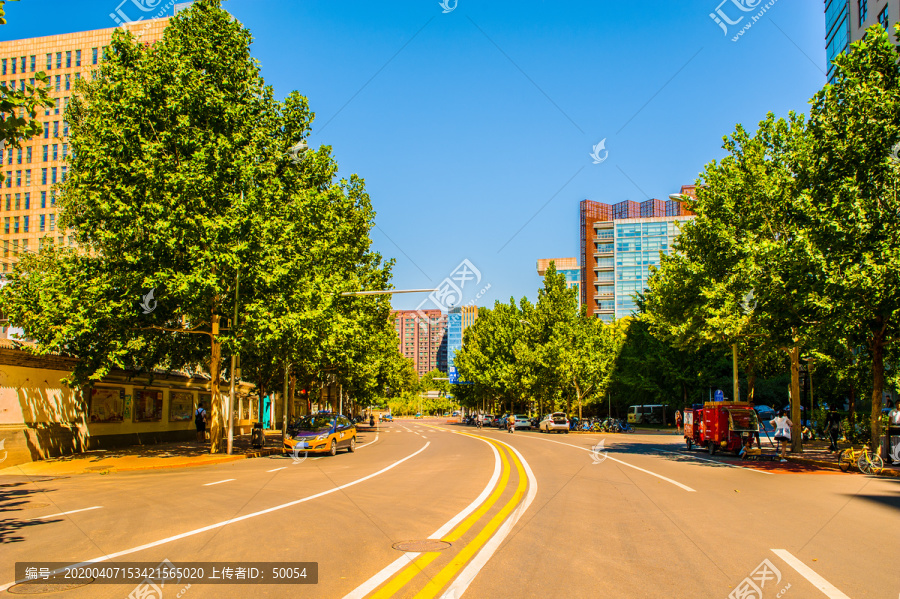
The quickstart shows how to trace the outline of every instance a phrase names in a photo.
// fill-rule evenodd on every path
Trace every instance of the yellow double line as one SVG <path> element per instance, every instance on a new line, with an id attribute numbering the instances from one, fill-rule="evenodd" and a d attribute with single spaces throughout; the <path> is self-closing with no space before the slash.
<path id="1" fill-rule="evenodd" d="M 441 540 L 451 543 L 459 539 L 483 517 L 499 499 L 508 486 L 511 470 L 507 454 L 515 466 L 518 476 L 518 484 L 512 497 L 485 525 L 479 533 L 452 558 L 450 562 L 415 595 L 415 599 L 430 599 L 436 596 L 476 554 L 487 542 L 518 504 L 524 495 L 528 484 L 524 469 L 518 457 L 503 445 L 487 438 L 463 433 L 459 433 L 486 441 L 500 452 L 502 473 L 501 477 L 495 489 L 483 504 Z M 372 599 L 384 599 L 394 595 L 442 554 L 441 552 L 427 552 L 418 557 L 415 561 L 393 577 L 389 582 L 372 595 Z"/>

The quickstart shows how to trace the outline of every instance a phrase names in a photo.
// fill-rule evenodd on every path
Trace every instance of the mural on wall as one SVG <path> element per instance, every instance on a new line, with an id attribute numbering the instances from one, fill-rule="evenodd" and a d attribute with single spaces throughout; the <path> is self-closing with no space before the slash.
<path id="1" fill-rule="evenodd" d="M 189 421 L 193 419 L 194 394 L 190 392 L 171 392 L 170 397 L 169 422 Z"/>
<path id="2" fill-rule="evenodd" d="M 143 389 L 134 391 L 134 422 L 160 421 L 162 419 L 163 401 L 163 394 L 162 390 L 155 390 Z"/>
<path id="3" fill-rule="evenodd" d="M 125 407 L 126 401 L 125 391 L 121 388 L 92 388 L 90 394 L 90 404 L 89 408 L 90 422 L 94 423 L 111 422 L 122 422 L 124 417 L 127 416 Z"/>

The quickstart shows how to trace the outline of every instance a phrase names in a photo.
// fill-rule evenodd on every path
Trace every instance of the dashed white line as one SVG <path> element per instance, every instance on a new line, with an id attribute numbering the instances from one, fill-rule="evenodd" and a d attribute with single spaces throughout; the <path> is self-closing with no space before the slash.
<path id="1" fill-rule="evenodd" d="M 847 595 L 842 592 L 785 549 L 771 549 L 771 551 L 777 555 L 830 599 L 850 599 Z"/>
<path id="2" fill-rule="evenodd" d="M 270 473 L 272 472 L 275 472 L 284 469 L 286 469 L 286 467 L 280 467 L 270 470 L 266 471 Z"/>
<path id="3" fill-rule="evenodd" d="M 210 486 L 220 484 L 227 482 L 231 482 L 237 479 L 232 478 L 230 479 L 226 479 L 219 481 L 204 484 L 203 486 Z"/>
<path id="4" fill-rule="evenodd" d="M 100 509 L 104 506 L 94 506 L 80 509 L 61 512 L 29 519 L 29 521 L 38 520 L 61 516 L 75 513 L 98 509 Z"/>

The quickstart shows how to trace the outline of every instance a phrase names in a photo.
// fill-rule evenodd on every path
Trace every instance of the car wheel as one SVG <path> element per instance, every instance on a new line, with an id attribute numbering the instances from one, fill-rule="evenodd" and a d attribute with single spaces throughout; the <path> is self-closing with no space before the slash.
<path id="1" fill-rule="evenodd" d="M 332 439 L 329 450 L 329 455 L 331 456 L 335 456 L 337 452 L 337 446 L 336 441 Z"/>
<path id="2" fill-rule="evenodd" d="M 356 446 L 356 442 L 355 435 L 353 438 L 352 436 L 348 447 L 348 453 L 352 453 L 355 452 Z"/>

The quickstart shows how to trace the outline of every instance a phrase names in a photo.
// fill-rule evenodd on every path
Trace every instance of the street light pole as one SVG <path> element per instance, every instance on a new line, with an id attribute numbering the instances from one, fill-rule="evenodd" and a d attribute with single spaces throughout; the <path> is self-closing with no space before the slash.
<path id="1" fill-rule="evenodd" d="M 230 368 L 231 376 L 230 393 L 229 397 L 228 418 L 227 454 L 231 455 L 233 450 L 234 414 L 235 396 L 236 368 L 236 362 L 240 362 L 236 351 L 232 351 Z M 239 284 L 240 276 L 240 271 L 239 266 L 235 278 L 235 296 L 234 317 L 232 325 L 232 335 L 237 330 L 238 322 Z"/>

